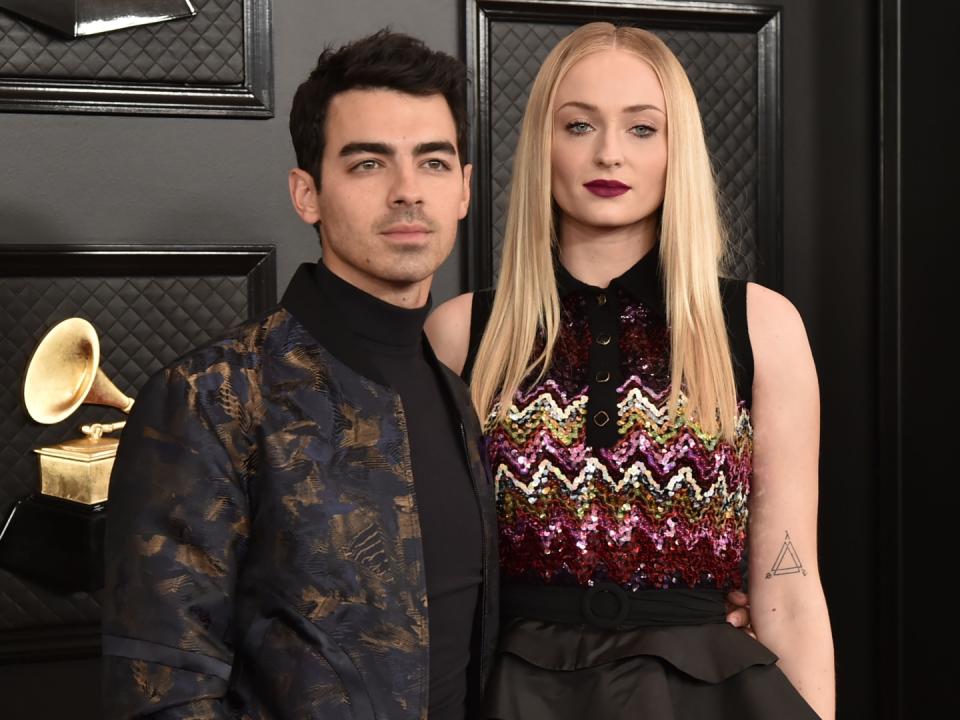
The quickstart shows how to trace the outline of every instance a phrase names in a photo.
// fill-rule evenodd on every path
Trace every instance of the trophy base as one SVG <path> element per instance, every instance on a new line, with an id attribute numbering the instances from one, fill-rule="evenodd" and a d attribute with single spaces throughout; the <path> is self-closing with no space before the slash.
<path id="1" fill-rule="evenodd" d="M 35 493 L 17 501 L 0 529 L 0 567 L 57 592 L 94 591 L 103 587 L 103 562 L 106 503 L 88 505 Z"/>

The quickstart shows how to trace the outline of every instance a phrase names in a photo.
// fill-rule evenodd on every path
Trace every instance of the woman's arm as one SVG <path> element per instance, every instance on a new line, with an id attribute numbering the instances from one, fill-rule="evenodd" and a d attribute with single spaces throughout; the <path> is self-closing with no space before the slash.
<path id="1" fill-rule="evenodd" d="M 432 348 L 438 359 L 457 374 L 461 374 L 465 363 L 469 346 L 473 293 L 464 293 L 438 306 L 428 317 L 424 328 Z"/>
<path id="2" fill-rule="evenodd" d="M 830 624 L 817 563 L 818 461 L 819 444 L 819 393 L 815 367 L 803 323 L 794 306 L 780 294 L 751 283 L 747 295 L 748 325 L 755 365 L 752 412 L 754 435 L 754 472 L 750 499 L 749 544 L 749 567 L 752 625 L 759 639 L 780 657 L 779 666 L 820 717 L 832 720 L 835 716 L 834 658 Z"/>

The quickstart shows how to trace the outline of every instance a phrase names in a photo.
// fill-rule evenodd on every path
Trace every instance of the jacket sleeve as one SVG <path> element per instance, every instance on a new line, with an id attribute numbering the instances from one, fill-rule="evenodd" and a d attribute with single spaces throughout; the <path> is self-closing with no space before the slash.
<path id="1" fill-rule="evenodd" d="M 234 657 L 234 589 L 249 530 L 249 512 L 241 451 L 231 439 L 230 427 L 235 425 L 239 404 L 232 395 L 230 378 L 210 372 L 195 376 L 167 369 L 152 378 L 140 393 L 123 434 L 111 478 L 107 528 L 106 575 L 103 609 L 103 687 L 104 717 L 113 720 L 150 716 L 159 720 L 221 718 L 234 717 L 224 701 Z"/>

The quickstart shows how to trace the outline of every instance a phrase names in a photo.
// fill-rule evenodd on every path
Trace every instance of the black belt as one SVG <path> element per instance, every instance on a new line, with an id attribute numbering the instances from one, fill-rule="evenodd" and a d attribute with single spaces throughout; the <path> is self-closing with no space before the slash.
<path id="1" fill-rule="evenodd" d="M 725 594 L 717 590 L 702 590 L 680 589 L 628 591 L 613 583 L 600 583 L 590 587 L 540 586 L 511 584 L 503 586 L 501 593 L 501 612 L 504 617 L 518 617 L 567 624 L 586 624 L 605 629 L 624 629 L 646 626 L 693 625 L 724 622 L 726 618 Z"/>

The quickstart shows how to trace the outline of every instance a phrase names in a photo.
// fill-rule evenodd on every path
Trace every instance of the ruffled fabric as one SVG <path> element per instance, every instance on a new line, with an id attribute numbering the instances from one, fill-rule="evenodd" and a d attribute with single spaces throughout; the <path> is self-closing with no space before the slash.
<path id="1" fill-rule="evenodd" d="M 502 630 L 500 646 L 483 717 L 492 720 L 584 720 L 638 720 L 762 720 L 816 720 L 818 716 L 776 666 L 777 656 L 762 644 L 726 623 L 613 631 L 520 618 L 509 621 Z"/>

